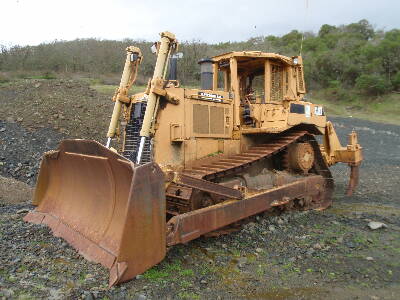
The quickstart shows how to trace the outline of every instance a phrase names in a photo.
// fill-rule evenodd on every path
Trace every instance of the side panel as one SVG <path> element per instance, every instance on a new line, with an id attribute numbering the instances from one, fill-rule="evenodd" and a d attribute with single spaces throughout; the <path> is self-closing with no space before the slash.
<path id="1" fill-rule="evenodd" d="M 161 168 L 181 169 L 184 165 L 200 158 L 226 151 L 230 154 L 238 152 L 239 142 L 233 143 L 231 141 L 233 122 L 233 105 L 228 92 L 218 91 L 175 88 L 172 88 L 167 91 L 180 101 L 178 104 L 167 103 L 165 106 L 161 105 L 157 118 L 157 123 L 154 141 L 154 158 Z"/>
<path id="2" fill-rule="evenodd" d="M 307 102 L 291 102 L 290 106 L 288 118 L 288 125 L 292 126 L 297 125 L 302 123 L 307 124 L 314 124 L 320 128 L 324 128 L 326 124 L 326 117 L 324 112 L 322 106 L 314 104 Z"/>
<path id="3" fill-rule="evenodd" d="M 169 103 L 166 103 L 165 107 L 160 107 L 157 117 L 156 131 L 153 140 L 153 149 L 154 160 L 159 164 L 161 168 L 169 166 L 179 166 L 183 164 L 184 158 L 184 153 L 183 140 L 186 138 L 185 133 L 186 124 L 185 123 L 184 89 L 178 88 L 168 89 L 168 91 L 181 101 L 177 105 Z"/>
<path id="4" fill-rule="evenodd" d="M 287 126 L 288 110 L 280 103 L 268 103 L 266 104 L 251 104 L 251 108 L 252 116 L 256 121 L 257 127 L 262 128 L 274 130 L 280 129 L 284 130 Z"/>

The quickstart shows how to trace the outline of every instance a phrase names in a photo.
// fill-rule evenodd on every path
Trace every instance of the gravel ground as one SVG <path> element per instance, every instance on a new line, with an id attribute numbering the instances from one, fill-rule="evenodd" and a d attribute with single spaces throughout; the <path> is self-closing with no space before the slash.
<path id="1" fill-rule="evenodd" d="M 18 203 L 25 202 L 29 199 L 32 199 L 33 192 L 33 188 L 27 184 L 21 181 L 11 178 L 0 176 L 0 203 L 6 203 L 13 204 Z"/>
<path id="2" fill-rule="evenodd" d="M 108 271 L 100 265 L 88 262 L 62 240 L 51 235 L 47 227 L 24 223 L 22 218 L 32 206 L 26 203 L 13 204 L 7 203 L 15 185 L 7 181 L 10 191 L 3 188 L 1 192 L 7 193 L 0 204 L 0 297 L 28 299 L 37 298 L 65 299 L 119 299 L 123 298 L 146 299 L 219 299 L 389 299 L 397 299 L 400 292 L 400 216 L 399 186 L 400 170 L 400 127 L 354 119 L 332 118 L 341 140 L 345 142 L 347 134 L 354 128 L 358 131 L 360 142 L 364 148 L 365 160 L 361 169 L 360 187 L 352 197 L 343 196 L 348 177 L 347 166 L 336 166 L 332 168 L 336 183 L 333 207 L 321 212 L 292 212 L 281 215 L 265 214 L 252 218 L 235 233 L 214 238 L 203 237 L 184 245 L 179 245 L 170 249 L 165 260 L 134 280 L 111 289 L 107 289 Z M 32 184 L 37 172 L 39 155 L 44 151 L 54 148 L 58 141 L 69 135 L 52 126 L 34 127 L 28 124 L 5 118 L 0 121 L 1 174 Z M 388 227 L 372 230 L 368 227 L 370 221 L 382 222 Z M 5 93 L 0 88 L 0 102 Z"/>
<path id="3" fill-rule="evenodd" d="M 29 130 L 17 123 L 12 122 L 0 121 L 0 146 L 1 152 L 0 157 L 1 165 L 0 174 L 7 177 L 11 177 L 34 186 L 40 163 L 40 159 L 44 152 L 57 148 L 59 142 L 67 136 L 62 134 L 51 128 L 42 128 L 35 130 Z"/>
<path id="4" fill-rule="evenodd" d="M 109 118 L 111 114 L 113 103 L 110 96 L 101 94 L 90 88 L 89 84 L 82 81 L 72 80 L 19 80 L 0 87 L 0 175 L 17 179 L 32 185 L 35 183 L 41 157 L 44 152 L 56 148 L 60 140 L 67 138 L 87 138 L 104 141 Z"/>

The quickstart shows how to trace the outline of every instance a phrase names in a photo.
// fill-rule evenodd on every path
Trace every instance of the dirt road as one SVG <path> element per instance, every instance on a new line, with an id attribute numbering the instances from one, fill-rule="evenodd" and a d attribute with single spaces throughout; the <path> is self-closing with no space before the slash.
<path id="1" fill-rule="evenodd" d="M 345 166 L 337 166 L 332 169 L 337 183 L 333 206 L 324 212 L 297 212 L 275 216 L 266 214 L 255 217 L 238 232 L 215 238 L 201 238 L 186 245 L 180 245 L 172 248 L 163 262 L 132 281 L 111 289 L 107 288 L 108 271 L 97 264 L 87 262 L 63 241 L 52 236 L 47 228 L 25 223 L 21 219 L 31 207 L 28 203 L 8 204 L 5 199 L 0 205 L 0 296 L 7 298 L 48 298 L 119 299 L 123 298 L 150 299 L 168 298 L 207 299 L 398 299 L 400 290 L 400 127 L 353 119 L 331 118 L 342 141 L 353 128 L 358 131 L 360 142 L 364 148 L 365 160 L 361 169 L 360 187 L 352 197 L 343 196 L 349 172 Z M 0 123 L 0 159 L 3 176 L 12 177 L 33 184 L 37 169 L 38 154 L 55 146 L 59 140 L 69 135 L 50 125 L 35 127 L 20 121 L 8 119 L 2 113 Z M 372 230 L 368 227 L 370 221 L 382 222 L 388 227 Z M 89 90 L 84 98 L 90 103 L 97 95 Z M 13 184 L 9 189 L 3 188 L 1 192 L 7 194 L 8 200 L 13 192 Z M 4 88 L 0 94 L 0 103 L 4 102 Z"/>

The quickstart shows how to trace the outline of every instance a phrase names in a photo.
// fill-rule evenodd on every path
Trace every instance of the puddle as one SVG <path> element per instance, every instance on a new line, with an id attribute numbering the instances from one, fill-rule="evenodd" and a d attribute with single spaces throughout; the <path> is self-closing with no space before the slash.
<path id="1" fill-rule="evenodd" d="M 318 287 L 305 287 L 301 288 L 287 288 L 275 289 L 270 291 L 260 292 L 255 293 L 250 295 L 244 296 L 247 299 L 272 299 L 276 300 L 293 299 L 315 299 L 316 297 L 320 298 L 324 298 L 330 293 L 326 290 L 322 289 Z"/>

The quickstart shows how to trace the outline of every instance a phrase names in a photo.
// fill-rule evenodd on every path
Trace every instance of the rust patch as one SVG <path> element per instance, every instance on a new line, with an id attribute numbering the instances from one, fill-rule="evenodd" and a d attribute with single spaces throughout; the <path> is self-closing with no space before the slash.
<path id="1" fill-rule="evenodd" d="M 356 164 L 349 164 L 350 168 L 350 176 L 348 186 L 346 191 L 346 195 L 349 196 L 351 196 L 358 185 L 359 181 L 359 169 L 360 163 Z"/>

